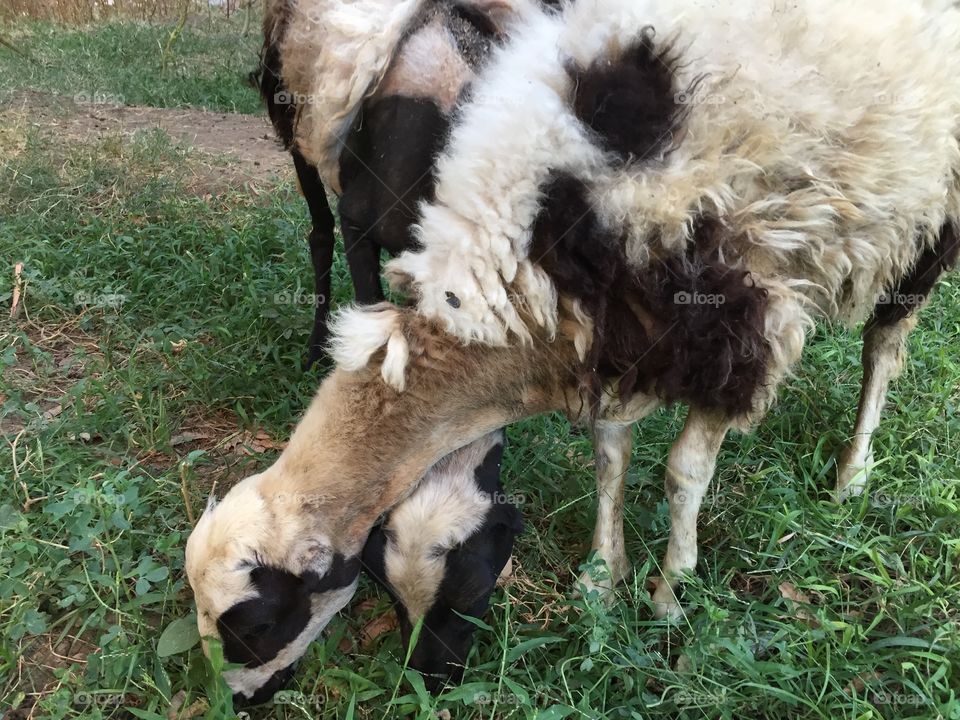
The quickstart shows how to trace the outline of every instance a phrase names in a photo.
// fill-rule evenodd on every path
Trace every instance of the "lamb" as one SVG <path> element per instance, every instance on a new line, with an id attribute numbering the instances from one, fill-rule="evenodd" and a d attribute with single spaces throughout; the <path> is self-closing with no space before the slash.
<path id="1" fill-rule="evenodd" d="M 696 520 L 726 432 L 757 424 L 800 355 L 808 331 L 819 317 L 866 323 L 863 385 L 853 442 L 839 459 L 837 497 L 862 490 L 870 465 L 869 438 L 877 426 L 886 390 L 904 358 L 904 341 L 938 277 L 956 262 L 960 244 L 960 13 L 950 2 L 881 0 L 718 3 L 701 0 L 578 0 L 557 16 L 535 14 L 487 67 L 461 112 L 437 168 L 435 200 L 421 206 L 417 249 L 389 263 L 388 274 L 417 301 L 414 307 L 377 306 L 338 315 L 332 356 L 337 361 L 276 464 L 244 481 L 204 514 L 188 545 L 188 572 L 202 622 L 214 623 L 223 609 L 250 593 L 250 565 L 259 561 L 317 581 L 299 591 L 321 625 L 346 602 L 340 592 L 377 517 L 403 499 L 427 468 L 452 449 L 516 420 L 557 409 L 593 425 L 597 455 L 599 509 L 594 549 L 609 569 L 608 588 L 627 572 L 622 533 L 623 473 L 629 461 L 632 424 L 665 403 L 682 402 L 690 408 L 683 429 L 669 453 L 665 485 L 672 527 L 653 602 L 660 617 L 681 612 L 673 589 L 697 561 Z M 275 495 L 296 488 L 334 493 L 339 501 L 278 514 Z"/>
<path id="2" fill-rule="evenodd" d="M 440 152 L 455 105 L 496 42 L 502 38 L 514 16 L 524 11 L 528 0 L 493 2 L 489 0 L 367 0 L 345 4 L 328 0 L 272 0 L 266 5 L 260 67 L 250 78 L 259 89 L 279 139 L 291 153 L 301 193 L 308 205 L 312 225 L 309 242 L 315 287 L 315 313 L 306 362 L 312 366 L 322 355 L 326 338 L 336 226 L 324 187 L 336 191 L 345 251 L 357 301 L 370 305 L 385 299 L 380 280 L 380 255 L 383 250 L 394 255 L 413 246 L 411 229 L 419 201 L 432 197 L 433 158 Z"/>
<path id="3" fill-rule="evenodd" d="M 373 530 L 362 552 L 363 569 L 388 590 L 396 605 L 404 646 L 409 646 L 414 625 L 423 619 L 418 641 L 410 656 L 410 666 L 424 674 L 427 689 L 438 690 L 446 680 L 460 681 L 476 626 L 464 617 L 483 617 L 499 575 L 510 573 L 510 559 L 514 538 L 523 529 L 522 516 L 506 495 L 499 477 L 504 444 L 504 433 L 497 430 L 435 465 L 410 497 L 390 512 L 384 523 Z"/>

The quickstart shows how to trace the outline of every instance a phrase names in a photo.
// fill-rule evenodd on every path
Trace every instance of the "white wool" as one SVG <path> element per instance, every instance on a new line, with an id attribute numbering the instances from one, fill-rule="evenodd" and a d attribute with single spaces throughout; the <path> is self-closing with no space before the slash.
<path id="1" fill-rule="evenodd" d="M 447 329 L 465 340 L 505 346 L 511 331 L 524 341 L 530 338 L 517 307 L 521 299 L 537 324 L 552 334 L 557 329 L 556 294 L 548 278 L 528 260 L 529 231 L 540 206 L 540 189 L 553 169 L 587 174 L 600 168 L 604 157 L 577 123 L 556 121 L 569 113 L 567 97 L 571 84 L 558 51 L 560 22 L 547 14 L 538 14 L 517 31 L 516 40 L 495 55 L 488 71 L 483 74 L 451 135 L 447 151 L 437 160 L 437 202 L 423 207 L 416 235 L 427 252 L 404 254 L 387 264 L 387 275 L 415 284 L 422 312 L 441 321 Z M 462 301 L 457 309 L 446 300 L 450 291 Z"/>
<path id="2" fill-rule="evenodd" d="M 405 389 L 405 372 L 409 356 L 409 345 L 402 332 L 398 329 L 392 332 L 388 341 L 385 359 L 381 367 L 381 376 L 387 384 L 401 392 Z"/>
<path id="3" fill-rule="evenodd" d="M 292 4 L 292 13 L 282 47 L 284 82 L 299 104 L 298 147 L 307 159 L 318 168 L 324 184 L 339 192 L 339 158 L 346 135 L 364 99 L 373 92 L 392 61 L 408 27 L 427 0 L 298 0 Z"/>
<path id="4" fill-rule="evenodd" d="M 557 325 L 558 299 L 552 283 L 529 256 L 530 230 L 539 209 L 541 188 L 552 171 L 569 172 L 586 183 L 601 221 L 624 232 L 626 256 L 641 270 L 650 259 L 684 251 L 699 214 L 720 217 L 728 231 L 722 250 L 728 264 L 748 271 L 772 293 L 766 324 L 773 355 L 772 380 L 797 358 L 812 318 L 825 315 L 856 322 L 872 310 L 877 295 L 906 273 L 946 221 L 960 221 L 960 11 L 940 1 L 873 0 L 717 3 L 710 0 L 577 0 L 558 15 L 541 14 L 528 20 L 481 74 L 437 165 L 436 200 L 423 206 L 417 235 L 424 249 L 408 251 L 388 264 L 388 276 L 416 294 L 419 311 L 463 340 L 499 345 L 528 339 L 534 324 L 552 333 Z M 670 42 L 678 56 L 675 83 L 687 112 L 665 143 L 672 152 L 619 167 L 606 162 L 590 133 L 573 115 L 569 63 L 585 66 L 614 57 L 635 42 L 651 26 L 659 48 Z"/>
<path id="5" fill-rule="evenodd" d="M 381 368 L 381 375 L 387 384 L 402 392 L 405 387 L 405 371 L 409 357 L 409 347 L 400 325 L 400 312 L 393 305 L 381 304 L 368 307 L 351 306 L 340 310 L 330 320 L 331 341 L 328 350 L 331 358 L 345 371 L 359 371 L 367 366 L 373 354 L 385 346 L 387 350 Z"/>

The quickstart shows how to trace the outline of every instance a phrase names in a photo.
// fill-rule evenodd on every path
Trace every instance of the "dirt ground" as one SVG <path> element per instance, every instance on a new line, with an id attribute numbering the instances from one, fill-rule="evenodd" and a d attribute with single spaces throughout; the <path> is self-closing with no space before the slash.
<path id="1" fill-rule="evenodd" d="M 292 162 L 276 138 L 267 117 L 186 109 L 176 109 L 118 105 L 107 102 L 79 102 L 74 98 L 35 91 L 23 91 L 15 94 L 0 114 L 0 124 L 10 126 L 25 124 L 42 129 L 51 129 L 66 137 L 92 141 L 119 134 L 132 135 L 139 131 L 159 128 L 167 132 L 171 137 L 193 149 L 225 161 L 209 192 L 228 186 L 235 186 L 292 172 Z"/>

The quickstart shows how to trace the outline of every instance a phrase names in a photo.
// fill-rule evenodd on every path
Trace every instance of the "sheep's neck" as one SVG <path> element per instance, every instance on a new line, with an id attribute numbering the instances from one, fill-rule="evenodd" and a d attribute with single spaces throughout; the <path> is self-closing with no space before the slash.
<path id="1" fill-rule="evenodd" d="M 374 520 L 405 497 L 434 462 L 450 452 L 498 428 L 523 418 L 564 407 L 573 379 L 570 359 L 571 347 L 542 343 L 523 348 L 460 348 L 455 351 L 460 357 L 444 356 L 444 363 L 414 363 L 408 368 L 407 389 L 399 393 L 386 386 L 375 371 L 356 373 L 334 372 L 323 384 L 278 463 L 284 467 L 277 480 L 291 485 L 286 492 L 301 492 L 325 499 L 338 509 L 330 515 L 336 526 L 330 529 L 341 537 L 346 547 L 361 545 Z M 322 502 L 316 512 L 325 512 Z"/>

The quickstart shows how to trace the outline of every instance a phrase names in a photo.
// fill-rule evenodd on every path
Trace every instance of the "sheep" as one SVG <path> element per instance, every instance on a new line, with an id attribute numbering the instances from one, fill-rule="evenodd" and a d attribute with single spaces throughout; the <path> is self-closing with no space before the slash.
<path id="1" fill-rule="evenodd" d="M 748 429 L 758 422 L 801 352 L 807 332 L 821 316 L 855 323 L 870 315 L 864 331 L 864 380 L 853 439 L 839 458 L 837 499 L 861 492 L 872 462 L 870 446 L 889 384 L 902 367 L 905 340 L 939 275 L 957 262 L 960 215 L 958 152 L 957 8 L 949 3 L 836 7 L 814 0 L 787 7 L 742 4 L 735 9 L 691 1 L 622 4 L 595 0 L 568 6 L 562 19 L 541 16 L 495 59 L 461 115 L 438 165 L 436 199 L 423 207 L 417 235 L 423 251 L 410 251 L 387 265 L 387 275 L 415 295 L 419 312 L 462 341 L 501 345 L 529 341 L 529 318 L 551 338 L 564 302 L 585 317 L 577 343 L 593 413 L 614 377 L 616 395 L 640 406 L 629 419 L 636 420 L 664 402 L 682 401 L 691 407 L 686 426 L 671 451 L 666 481 L 673 529 L 655 600 L 661 613 L 676 612 L 673 581 L 696 562 L 695 519 L 721 443 L 730 428 Z M 617 508 L 623 481 L 599 478 L 600 503 Z M 629 430 L 623 426 L 607 440 L 622 464 L 629 458 Z M 619 551 L 606 551 L 594 544 L 616 579 L 625 563 Z"/>
<path id="2" fill-rule="evenodd" d="M 440 150 L 456 103 L 489 53 L 491 45 L 501 39 L 515 14 L 522 12 L 529 0 L 438 0 L 369 0 L 347 3 L 324 0 L 272 0 L 266 4 L 260 65 L 250 79 L 259 89 L 278 137 L 292 156 L 299 187 L 307 203 L 312 225 L 308 239 L 314 275 L 315 316 L 308 345 L 307 366 L 311 366 L 321 357 L 327 333 L 326 320 L 330 304 L 335 222 L 324 188 L 336 191 L 345 251 L 357 301 L 370 305 L 385 299 L 379 276 L 382 249 L 393 255 L 413 245 L 411 230 L 419 201 L 432 196 L 433 158 Z"/>
<path id="3" fill-rule="evenodd" d="M 865 330 L 864 382 L 854 436 L 838 467 L 838 499 L 861 489 L 869 471 L 869 445 L 888 386 L 903 360 L 904 341 L 938 276 L 955 264 L 960 246 L 960 12 L 948 2 L 880 0 L 714 3 L 703 0 L 577 0 L 558 15 L 534 14 L 487 66 L 461 111 L 437 165 L 435 199 L 420 206 L 419 246 L 387 264 L 392 282 L 415 298 L 414 307 L 382 305 L 339 313 L 334 324 L 331 371 L 275 464 L 242 482 L 202 516 L 188 544 L 187 570 L 204 630 L 213 627 L 220 612 L 250 592 L 250 567 L 257 556 L 293 575 L 319 579 L 300 593 L 320 620 L 309 628 L 315 633 L 346 600 L 337 592 L 378 517 L 405 497 L 426 469 L 451 450 L 517 420 L 558 409 L 592 424 L 597 455 L 599 511 L 593 550 L 607 566 L 606 590 L 626 573 L 622 527 L 623 473 L 629 462 L 632 425 L 658 407 L 678 401 L 689 407 L 683 429 L 668 454 L 665 485 L 672 527 L 653 600 L 658 617 L 680 613 L 674 587 L 697 562 L 697 515 L 727 431 L 755 426 L 799 357 L 816 319 L 868 320 Z M 338 501 L 280 512 L 274 496 L 294 490 L 332 493 Z"/>
<path id="4" fill-rule="evenodd" d="M 404 646 L 409 646 L 415 623 L 423 621 L 418 641 L 410 656 L 410 667 L 423 673 L 428 689 L 438 690 L 446 680 L 460 681 L 476 626 L 462 616 L 483 617 L 499 576 L 510 574 L 510 557 L 515 536 L 524 529 L 520 512 L 510 502 L 499 479 L 504 443 L 503 431 L 490 434 L 434 466 L 409 498 L 391 511 L 384 523 L 374 528 L 361 554 L 364 570 L 386 589 L 396 604 Z"/>

